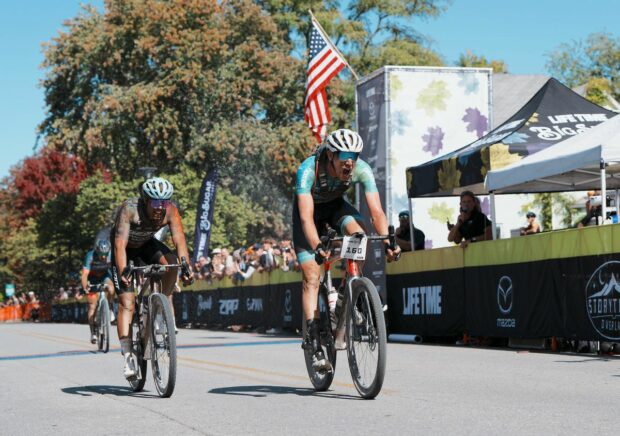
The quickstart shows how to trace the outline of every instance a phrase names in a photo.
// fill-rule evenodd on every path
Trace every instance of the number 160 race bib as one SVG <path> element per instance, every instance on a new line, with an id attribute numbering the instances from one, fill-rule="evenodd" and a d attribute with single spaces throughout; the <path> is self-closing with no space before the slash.
<path id="1" fill-rule="evenodd" d="M 359 238 L 358 237 L 344 236 L 341 251 L 341 257 L 354 260 L 365 260 L 366 252 L 367 241 L 367 237 Z"/>

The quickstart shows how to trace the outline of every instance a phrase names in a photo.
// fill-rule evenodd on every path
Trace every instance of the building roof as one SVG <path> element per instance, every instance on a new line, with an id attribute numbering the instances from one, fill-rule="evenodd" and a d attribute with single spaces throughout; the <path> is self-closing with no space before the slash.
<path id="1" fill-rule="evenodd" d="M 492 79 L 492 123 L 491 130 L 502 124 L 510 118 L 536 94 L 550 78 L 550 76 L 542 75 L 524 75 L 502 74 L 493 74 Z"/>

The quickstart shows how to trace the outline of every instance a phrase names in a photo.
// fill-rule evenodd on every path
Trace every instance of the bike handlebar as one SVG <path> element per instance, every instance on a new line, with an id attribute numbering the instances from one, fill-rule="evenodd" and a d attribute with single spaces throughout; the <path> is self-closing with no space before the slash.
<path id="1" fill-rule="evenodd" d="M 89 289 L 90 292 L 100 292 L 104 290 L 106 285 L 104 284 L 106 283 L 101 283 L 99 284 L 95 284 L 89 285 L 88 289 Z"/>
<path id="2" fill-rule="evenodd" d="M 389 243 L 387 247 L 393 250 L 396 248 L 394 225 L 388 225 L 388 235 L 367 235 L 363 232 L 358 232 L 347 236 L 352 237 L 360 238 L 366 237 L 368 241 L 375 241 L 379 240 L 381 241 L 388 239 Z M 327 228 L 327 234 L 320 238 L 322 243 L 325 247 L 325 251 L 330 251 L 332 243 L 335 242 L 343 241 L 344 236 L 337 236 L 337 232 L 328 225 Z M 320 265 L 322 262 L 322 256 L 319 260 L 320 255 L 316 252 L 315 259 Z M 400 257 L 400 252 L 395 259 L 398 260 Z"/>
<path id="3" fill-rule="evenodd" d="M 142 266 L 134 266 L 133 261 L 130 260 L 128 265 L 125 269 L 122 274 L 124 278 L 129 278 L 132 273 L 140 271 L 146 276 L 164 274 L 168 269 L 175 268 L 181 268 L 182 274 L 186 276 L 190 276 L 189 266 L 184 256 L 181 259 L 181 263 L 177 264 L 154 264 Z"/>

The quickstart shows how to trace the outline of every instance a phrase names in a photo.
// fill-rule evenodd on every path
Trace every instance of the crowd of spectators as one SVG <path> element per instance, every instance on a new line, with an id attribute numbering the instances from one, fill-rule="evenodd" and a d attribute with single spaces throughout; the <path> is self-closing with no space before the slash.
<path id="1" fill-rule="evenodd" d="M 0 301 L 0 307 L 8 307 L 12 306 L 25 305 L 30 303 L 34 304 L 38 304 L 39 302 L 34 292 L 32 291 L 27 293 L 21 292 L 18 294 L 20 295 L 14 294 L 2 301 Z"/>
<path id="2" fill-rule="evenodd" d="M 264 238 L 260 243 L 256 243 L 248 247 L 240 247 L 231 252 L 228 248 L 217 247 L 212 250 L 209 257 L 201 256 L 194 266 L 194 279 L 199 280 L 205 280 L 209 282 L 229 276 L 235 282 L 241 282 L 249 278 L 255 273 L 271 272 L 275 270 L 288 271 L 299 271 L 299 265 L 290 240 L 281 240 L 278 244 L 273 238 Z"/>

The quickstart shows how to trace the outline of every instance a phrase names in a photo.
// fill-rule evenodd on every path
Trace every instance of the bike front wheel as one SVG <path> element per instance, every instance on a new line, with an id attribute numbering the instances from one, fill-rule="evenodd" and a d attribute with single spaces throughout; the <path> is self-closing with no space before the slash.
<path id="1" fill-rule="evenodd" d="M 134 392 L 141 392 L 143 389 L 146 382 L 147 366 L 147 362 L 143 357 L 143 349 L 140 328 L 138 324 L 138 317 L 134 313 L 134 320 L 131 327 L 133 348 L 138 366 L 139 371 L 136 377 L 128 379 L 130 386 Z M 139 306 L 136 305 L 136 314 Z"/>
<path id="2" fill-rule="evenodd" d="M 316 391 L 325 391 L 330 387 L 334 377 L 335 372 L 337 351 L 331 329 L 331 325 L 325 290 L 321 287 L 318 298 L 319 319 L 321 343 L 326 356 L 332 367 L 331 371 L 317 371 L 313 368 L 312 361 L 312 355 L 310 350 L 304 348 L 304 354 L 307 371 L 311 382 Z M 304 321 L 303 326 L 303 338 L 306 338 L 306 324 Z"/>
<path id="3" fill-rule="evenodd" d="M 98 349 L 106 354 L 109 350 L 110 330 L 110 310 L 107 299 L 103 298 L 99 305 L 98 324 Z"/>
<path id="4" fill-rule="evenodd" d="M 176 379 L 176 368 L 177 364 L 176 353 L 176 338 L 173 314 L 167 297 L 162 294 L 157 293 L 152 295 L 150 299 L 150 325 L 152 345 L 152 359 L 151 364 L 155 385 L 158 392 L 161 397 L 170 397 L 174 390 Z"/>
<path id="5" fill-rule="evenodd" d="M 381 303 L 377 290 L 373 283 L 368 278 L 362 278 L 352 281 L 352 300 L 347 311 L 346 330 L 348 358 L 350 370 L 355 387 L 362 397 L 368 399 L 375 398 L 381 390 L 385 374 L 387 345 L 385 321 Z"/>

